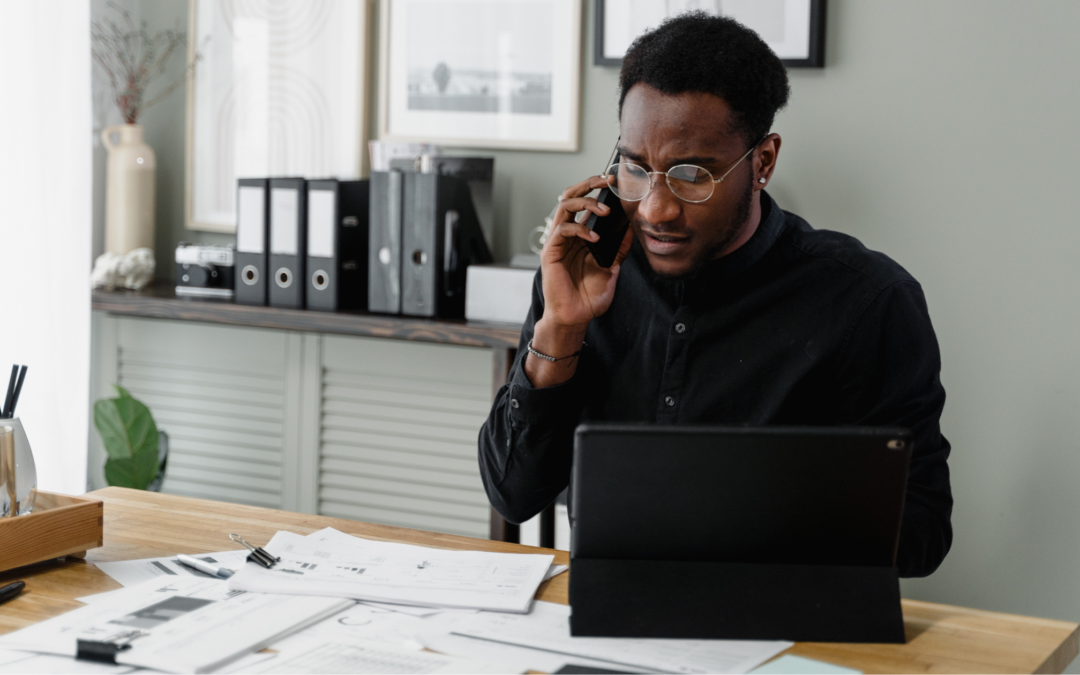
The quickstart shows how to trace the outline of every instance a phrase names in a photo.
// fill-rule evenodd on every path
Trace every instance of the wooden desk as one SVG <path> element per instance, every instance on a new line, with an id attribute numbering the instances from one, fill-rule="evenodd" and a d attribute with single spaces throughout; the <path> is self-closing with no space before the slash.
<path id="1" fill-rule="evenodd" d="M 118 584 L 91 563 L 171 555 L 178 553 L 202 553 L 235 548 L 227 534 L 236 531 L 260 546 L 280 529 L 306 534 L 328 526 L 364 537 L 444 548 L 513 552 L 537 551 L 524 546 L 281 511 L 108 487 L 90 494 L 105 501 L 105 547 L 90 551 L 85 560 L 47 563 L 0 574 L 0 586 L 20 578 L 27 582 L 27 592 L 0 608 L 0 635 L 82 606 L 73 598 L 119 588 Z M 1078 624 L 905 600 L 903 606 L 908 643 L 904 645 L 800 643 L 787 652 L 873 673 L 966 672 L 991 673 L 1060 672 L 1078 655 Z M 539 587 L 538 599 L 567 604 L 568 574 L 562 574 Z M 558 564 L 568 564 L 568 552 L 552 551 Z"/>

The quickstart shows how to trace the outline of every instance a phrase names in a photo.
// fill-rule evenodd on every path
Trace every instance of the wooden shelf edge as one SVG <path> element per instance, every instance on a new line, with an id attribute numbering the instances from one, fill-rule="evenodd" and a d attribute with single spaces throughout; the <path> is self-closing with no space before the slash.
<path id="1" fill-rule="evenodd" d="M 521 329 L 520 325 L 472 323 L 460 320 L 443 320 L 401 316 L 343 312 L 327 312 L 259 306 L 249 306 L 215 300 L 176 297 L 173 287 L 159 282 L 139 291 L 93 289 L 91 309 L 117 315 L 177 320 L 197 321 L 238 326 L 406 340 L 453 345 L 502 349 L 517 349 Z"/>

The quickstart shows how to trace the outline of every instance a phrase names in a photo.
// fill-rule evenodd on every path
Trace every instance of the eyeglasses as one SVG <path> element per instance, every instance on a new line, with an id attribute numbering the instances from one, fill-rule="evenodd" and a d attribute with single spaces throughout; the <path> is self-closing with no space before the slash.
<path id="1" fill-rule="evenodd" d="M 653 175 L 664 175 L 668 187 L 675 196 L 687 202 L 694 203 L 706 202 L 712 195 L 716 184 L 721 182 L 744 160 L 759 146 L 760 142 L 753 146 L 718 178 L 714 179 L 709 171 L 699 166 L 686 164 L 673 167 L 665 172 L 649 172 L 639 165 L 627 163 L 614 163 L 603 173 L 609 187 L 618 198 L 628 201 L 639 201 L 644 199 L 653 188 Z"/>

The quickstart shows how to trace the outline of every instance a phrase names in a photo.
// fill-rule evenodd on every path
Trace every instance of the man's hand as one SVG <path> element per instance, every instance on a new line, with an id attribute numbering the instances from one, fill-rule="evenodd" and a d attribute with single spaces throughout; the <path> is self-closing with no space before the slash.
<path id="1" fill-rule="evenodd" d="M 607 311 L 613 299 L 620 266 L 630 251 L 633 235 L 632 229 L 628 228 L 614 263 L 609 269 L 600 267 L 586 248 L 586 242 L 597 242 L 600 236 L 573 218 L 578 212 L 587 211 L 602 216 L 608 215 L 610 209 L 587 195 L 594 189 L 607 187 L 606 179 L 598 176 L 586 180 L 565 190 L 554 218 L 554 225 L 541 253 L 542 289 L 544 300 L 544 315 L 534 326 L 533 349 L 561 360 L 554 362 L 529 355 L 525 363 L 525 372 L 535 388 L 548 387 L 569 380 L 576 370 L 577 358 L 561 359 L 580 351 L 589 322 Z"/>

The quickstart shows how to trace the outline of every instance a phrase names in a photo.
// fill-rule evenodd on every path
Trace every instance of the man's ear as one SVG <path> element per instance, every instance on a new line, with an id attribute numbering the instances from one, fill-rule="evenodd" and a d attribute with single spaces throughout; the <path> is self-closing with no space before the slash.
<path id="1" fill-rule="evenodd" d="M 753 189 L 757 191 L 765 188 L 768 184 L 776 167 L 779 152 L 782 140 L 778 134 L 772 132 L 761 142 L 753 156 L 754 175 L 753 180 Z"/>

